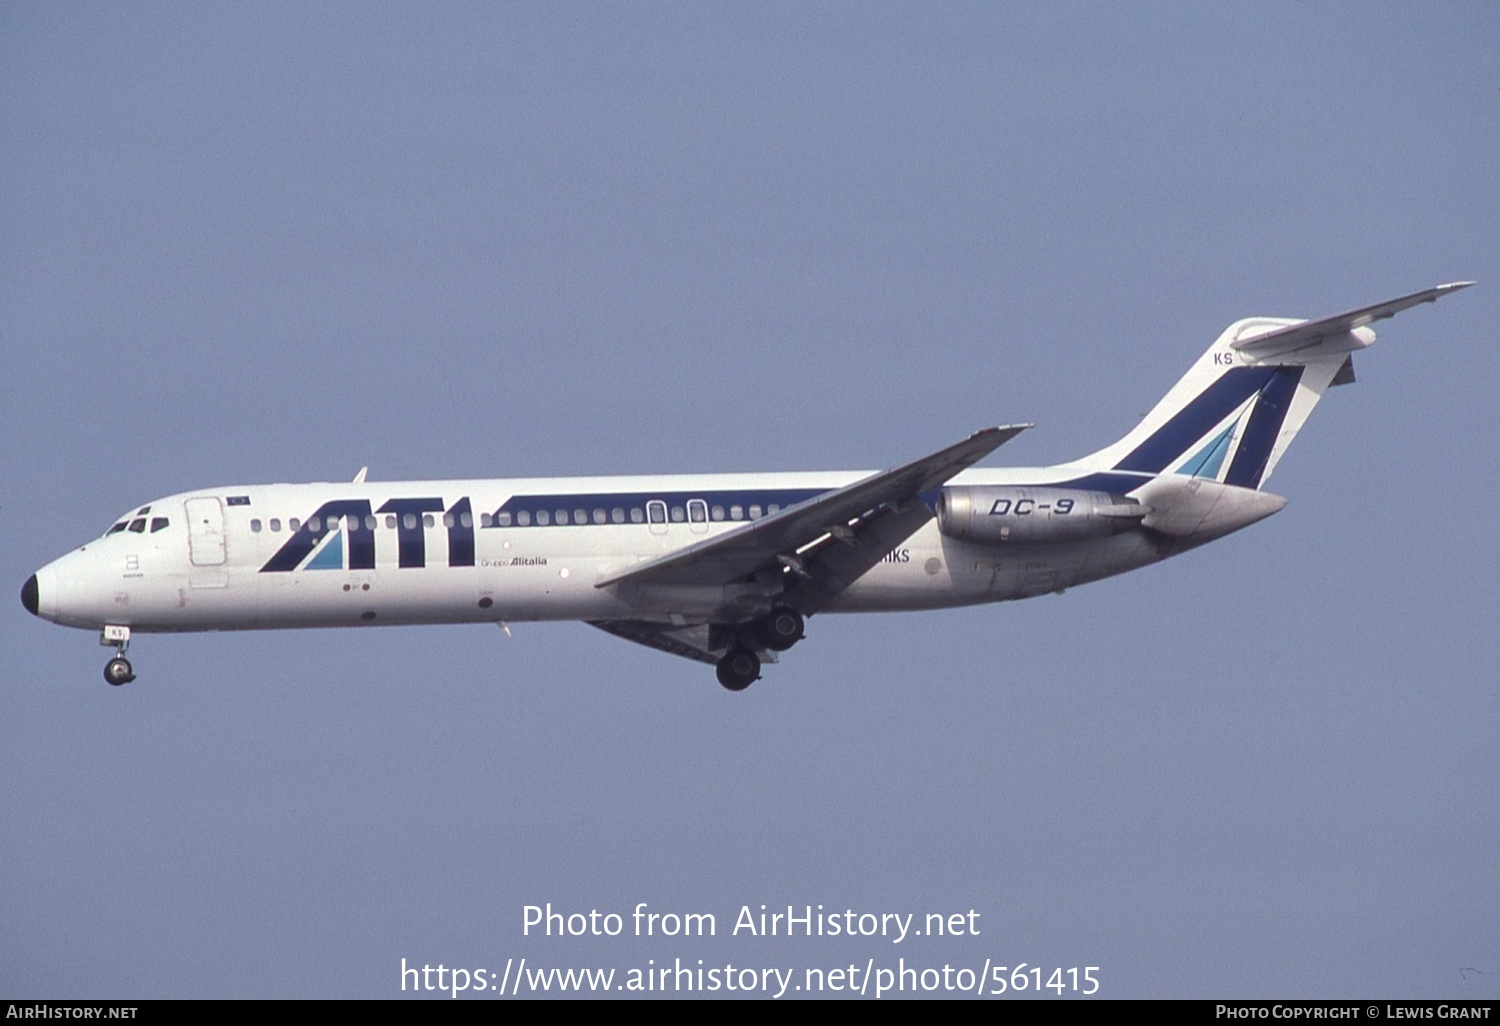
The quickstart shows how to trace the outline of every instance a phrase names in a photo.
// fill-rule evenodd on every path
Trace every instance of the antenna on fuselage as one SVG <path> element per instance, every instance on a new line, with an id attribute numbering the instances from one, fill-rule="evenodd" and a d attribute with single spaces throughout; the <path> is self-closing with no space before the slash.
<path id="1" fill-rule="evenodd" d="M 368 470 L 368 466 L 363 466 L 355 476 L 353 479 L 353 483 L 362 483 L 365 481 Z"/>

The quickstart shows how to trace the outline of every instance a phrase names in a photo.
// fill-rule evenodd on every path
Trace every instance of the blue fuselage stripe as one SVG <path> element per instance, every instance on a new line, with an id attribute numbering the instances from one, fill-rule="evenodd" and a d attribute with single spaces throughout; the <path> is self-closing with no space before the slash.
<path id="1" fill-rule="evenodd" d="M 562 525 L 595 524 L 600 522 L 596 514 L 602 514 L 605 523 L 620 523 L 615 518 L 616 509 L 628 517 L 632 510 L 645 510 L 650 503 L 662 503 L 671 511 L 685 511 L 690 502 L 703 502 L 710 511 L 716 510 L 724 514 L 718 519 L 729 519 L 727 511 L 739 507 L 742 520 L 749 519 L 748 510 L 756 506 L 763 515 L 772 507 L 785 508 L 824 494 L 828 489 L 736 489 L 715 491 L 671 492 L 564 493 L 537 495 L 515 495 L 495 510 L 484 526 L 490 528 L 522 526 L 558 526 L 560 512 L 565 515 Z M 545 514 L 546 520 L 539 524 L 539 514 Z M 521 513 L 530 524 L 521 524 Z"/>

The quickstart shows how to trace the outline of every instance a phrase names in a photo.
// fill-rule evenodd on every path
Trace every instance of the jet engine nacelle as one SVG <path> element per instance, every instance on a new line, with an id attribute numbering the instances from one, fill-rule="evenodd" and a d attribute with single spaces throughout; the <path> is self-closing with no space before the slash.
<path id="1" fill-rule="evenodd" d="M 1047 544 L 1079 541 L 1112 535 L 1136 526 L 1149 509 L 1131 498 L 1101 492 L 1048 487 L 994 486 L 953 486 L 942 489 L 937 507 L 938 529 L 948 537 L 980 545 L 1013 544 Z"/>

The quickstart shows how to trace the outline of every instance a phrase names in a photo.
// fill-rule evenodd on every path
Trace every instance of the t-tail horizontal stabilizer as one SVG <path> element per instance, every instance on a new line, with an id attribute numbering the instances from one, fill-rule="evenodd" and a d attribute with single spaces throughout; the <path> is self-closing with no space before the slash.
<path id="1" fill-rule="evenodd" d="M 1441 297 L 1475 284 L 1472 280 L 1445 284 L 1395 299 L 1322 319 L 1297 322 L 1262 332 L 1245 331 L 1231 345 L 1233 349 L 1262 358 L 1271 357 L 1284 358 L 1303 353 L 1327 340 L 1358 331 L 1379 320 L 1385 319 L 1417 305 L 1434 302 Z M 1358 340 L 1366 346 L 1374 340 L 1373 332 Z M 1360 348 L 1353 344 L 1346 348 Z"/>

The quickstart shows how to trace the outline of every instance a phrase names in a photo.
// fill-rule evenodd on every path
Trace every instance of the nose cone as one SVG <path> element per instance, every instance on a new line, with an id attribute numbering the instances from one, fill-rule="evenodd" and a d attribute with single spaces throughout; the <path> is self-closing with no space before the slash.
<path id="1" fill-rule="evenodd" d="M 30 613 L 48 621 L 57 622 L 59 591 L 58 578 L 53 563 L 43 567 L 26 580 L 21 589 L 21 601 L 24 608 Z"/>

